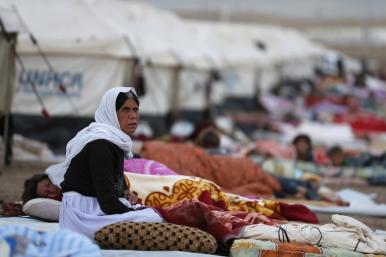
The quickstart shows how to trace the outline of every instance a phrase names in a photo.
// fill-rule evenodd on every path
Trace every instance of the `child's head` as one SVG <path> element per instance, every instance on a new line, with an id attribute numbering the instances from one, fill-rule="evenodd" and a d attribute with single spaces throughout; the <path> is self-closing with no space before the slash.
<path id="1" fill-rule="evenodd" d="M 300 134 L 296 136 L 293 141 L 293 144 L 296 150 L 297 154 L 301 155 L 305 155 L 306 154 L 310 151 L 312 150 L 312 145 L 311 140 L 309 136 L 305 134 Z"/>
<path id="2" fill-rule="evenodd" d="M 22 199 L 23 203 L 25 203 L 30 200 L 36 198 L 47 198 L 59 200 L 61 199 L 61 190 L 51 182 L 46 174 L 36 174 L 31 177 L 24 182 L 24 190 L 22 195 Z"/>
<path id="3" fill-rule="evenodd" d="M 330 159 L 332 165 L 337 167 L 342 166 L 344 165 L 345 155 L 344 151 L 343 150 L 340 146 L 334 146 L 327 151 L 327 155 Z"/>
<path id="4" fill-rule="evenodd" d="M 212 148 L 216 148 L 220 147 L 220 136 L 217 130 L 213 128 L 209 127 L 209 128 L 203 130 L 198 136 L 196 140 L 196 144 L 204 148 L 208 148 L 208 149 Z"/>

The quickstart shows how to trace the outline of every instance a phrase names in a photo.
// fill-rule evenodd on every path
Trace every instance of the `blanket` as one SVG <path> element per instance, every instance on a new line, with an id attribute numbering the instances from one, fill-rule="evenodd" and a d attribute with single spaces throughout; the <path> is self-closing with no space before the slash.
<path id="1" fill-rule="evenodd" d="M 142 174 L 161 175 L 176 175 L 176 173 L 163 164 L 152 160 L 133 158 L 135 159 L 129 159 L 124 161 L 124 170 L 129 172 Z"/>
<path id="2" fill-rule="evenodd" d="M 328 248 L 315 246 L 310 244 L 298 243 L 286 243 L 270 241 L 251 239 L 238 239 L 233 242 L 230 252 L 232 257 L 255 256 L 259 256 L 276 257 L 280 256 L 287 257 L 285 256 L 296 257 L 320 256 L 341 257 L 371 257 L 376 256 L 371 254 L 365 254 L 357 252 L 347 250 L 340 248 Z M 384 255 L 377 255 L 379 257 L 384 257 Z"/>
<path id="3" fill-rule="evenodd" d="M 161 215 L 167 222 L 198 228 L 211 234 L 218 240 L 225 243 L 229 240 L 240 236 L 241 229 L 247 225 L 256 224 L 266 224 L 271 225 L 275 224 L 275 221 L 270 219 L 259 213 L 254 213 L 231 211 L 225 211 L 220 208 L 200 201 L 196 199 L 186 200 L 178 202 L 166 208 L 156 208 Z"/>
<path id="4" fill-rule="evenodd" d="M 83 235 L 66 230 L 59 230 L 52 233 L 43 231 L 35 231 L 27 226 L 19 225 L 8 225 L 0 227 L 0 252 L 0 256 L 21 256 L 38 257 L 36 256 L 45 257 L 59 256 L 76 257 L 87 257 L 91 256 L 100 257 L 101 255 L 99 247 Z"/>
<path id="5" fill-rule="evenodd" d="M 151 257 L 160 257 L 164 256 L 173 257 L 218 257 L 218 255 L 214 255 L 176 251 L 150 251 L 128 250 L 107 250 L 103 249 L 99 250 L 100 254 L 104 257 L 120 257 L 135 256 L 144 257 L 142 256 Z M 49 222 L 45 222 L 38 220 L 25 217 L 16 217 L 8 218 L 0 217 L 0 230 L 6 226 L 23 226 L 27 227 L 32 230 L 37 231 L 41 234 L 44 232 L 54 235 L 58 232 L 63 236 L 63 232 L 60 232 L 58 223 Z M 67 245 L 71 244 L 72 251 L 67 253 L 65 256 L 72 257 L 78 257 L 85 256 L 86 250 L 85 244 L 81 245 L 81 249 L 77 248 L 75 240 L 65 240 L 69 237 L 60 237 L 61 242 L 60 247 L 63 251 Z M 35 244 L 35 247 L 45 247 L 52 252 L 49 255 L 51 257 L 59 257 L 59 255 L 52 253 L 56 249 L 49 248 L 53 244 L 39 246 Z M 3 249 L 1 243 L 2 243 L 0 238 L 0 256 L 10 256 L 2 253 Z M 40 257 L 44 255 L 38 253 L 35 255 L 28 255 L 28 257 Z M 96 257 L 99 253 L 94 253 L 92 254 L 88 254 L 87 257 Z M 70 254 L 76 250 L 75 256 Z M 39 244 L 46 243 L 47 241 L 44 242 L 40 241 Z M 63 257 L 64 255 L 60 255 Z"/>
<path id="6" fill-rule="evenodd" d="M 301 223 L 291 222 L 281 225 L 280 227 L 268 226 L 264 224 L 260 224 L 245 226 L 243 230 L 240 234 L 240 238 L 250 238 L 262 240 L 277 240 L 291 242 L 307 243 L 324 247 L 333 247 L 365 253 L 380 254 L 386 254 L 386 243 L 382 237 L 378 235 L 366 225 L 352 217 L 334 214 L 332 217 L 332 223 L 321 225 L 313 225 Z"/>
<path id="7" fill-rule="evenodd" d="M 167 143 L 159 141 L 146 141 L 141 151 L 141 155 L 145 158 L 154 160 L 162 163 L 179 174 L 200 177 L 214 182 L 220 186 L 226 192 L 242 195 L 269 196 L 281 189 L 280 185 L 277 179 L 266 173 L 257 165 L 247 158 L 240 158 L 216 155 L 211 156 L 202 149 L 192 145 L 176 143 Z"/>
<path id="8" fill-rule="evenodd" d="M 189 176 L 173 175 L 166 176 L 158 175 L 147 175 L 125 172 L 125 176 L 128 187 L 128 189 L 138 196 L 138 202 L 147 206 L 166 208 L 180 201 L 193 199 L 197 199 L 218 207 L 224 210 L 235 211 L 254 212 L 259 213 L 267 217 L 274 219 L 281 219 L 314 223 L 318 222 L 316 215 L 306 207 L 300 204 L 287 204 L 273 200 L 251 199 L 236 195 L 226 193 L 216 184 L 210 181 L 196 177 Z"/>

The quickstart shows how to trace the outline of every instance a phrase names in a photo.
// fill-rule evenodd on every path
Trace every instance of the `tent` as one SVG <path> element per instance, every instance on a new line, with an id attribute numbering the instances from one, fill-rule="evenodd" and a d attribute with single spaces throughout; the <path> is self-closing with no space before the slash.
<path id="1" fill-rule="evenodd" d="M 120 85 L 130 85 L 141 78 L 145 83 L 145 94 L 140 97 L 142 117 L 151 121 L 152 126 L 158 127 L 155 133 L 165 132 L 166 126 L 164 119 L 170 113 L 177 115 L 179 111 L 198 113 L 213 105 L 221 105 L 226 97 L 236 96 L 253 98 L 258 88 L 269 88 L 286 70 L 299 65 L 299 74 L 303 75 L 309 72 L 313 58 L 320 56 L 326 51 L 294 31 L 273 27 L 240 24 L 187 22 L 169 12 L 159 10 L 151 6 L 120 0 L 33 0 L 29 1 L 17 0 L 1 0 L 0 5 L 3 9 L 1 16 L 5 21 L 7 28 L 19 23 L 23 27 L 18 37 L 17 52 L 23 61 L 18 64 L 12 111 L 20 119 L 16 120 L 17 126 L 24 126 L 26 131 L 33 131 L 29 117 L 49 114 L 52 121 L 65 125 L 68 121 L 72 122 L 72 132 L 67 136 L 52 128 L 51 135 L 52 141 L 62 137 L 64 142 L 92 119 L 93 113 L 102 94 L 110 87 Z M 47 126 L 47 121 L 41 118 L 37 131 Z M 221 74 L 222 80 L 214 79 L 216 72 Z M 294 71 L 286 72 L 293 76 Z M 208 91 L 212 91 L 209 98 Z"/>
<path id="2" fill-rule="evenodd" d="M 124 40 L 114 27 L 108 25 L 95 14 L 90 11 L 85 1 L 70 0 L 66 1 L 54 1 L 40 0 L 38 1 L 12 1 L 12 5 L 16 17 L 24 26 L 28 33 L 21 33 L 18 38 L 17 50 L 22 60 L 24 67 L 19 64 L 17 68 L 17 75 L 15 93 L 12 109 L 13 113 L 30 114 L 40 114 L 43 105 L 38 102 L 31 86 L 31 81 L 35 84 L 38 94 L 42 97 L 45 109 L 53 116 L 73 115 L 78 116 L 88 116 L 94 111 L 102 93 L 110 86 L 121 84 L 125 71 L 125 64 L 132 55 Z M 37 40 L 38 44 L 34 44 L 31 35 Z M 66 92 L 62 91 L 60 86 L 66 86 Z M 73 99 L 69 101 L 65 99 Z"/>
<path id="3" fill-rule="evenodd" d="M 180 109 L 186 107 L 194 109 L 200 109 L 201 105 L 193 105 L 202 102 L 199 96 L 202 90 L 195 91 L 188 100 L 183 98 L 183 92 L 180 97 L 181 89 L 192 86 L 190 82 L 201 84 L 206 78 L 212 63 L 208 63 L 204 48 L 204 44 L 185 30 L 183 21 L 179 18 L 167 12 L 163 12 L 157 11 L 150 6 L 121 1 L 101 1 L 93 1 L 93 8 L 108 22 L 118 28 L 124 36 L 130 43 L 142 65 L 146 81 L 147 93 L 141 99 L 141 112 L 162 114 L 163 115 L 172 110 Z M 195 101 L 198 97 L 199 101 Z"/>
<path id="4" fill-rule="evenodd" d="M 268 88 L 273 80 L 268 77 L 278 72 L 277 68 L 280 64 L 282 74 L 305 76 L 312 71 L 312 59 L 324 54 L 325 50 L 294 31 L 277 27 L 240 24 L 187 22 L 172 14 L 149 6 L 126 1 L 86 0 L 78 1 L 36 0 L 32 1 L 10 0 L 23 24 L 28 24 L 28 29 L 39 41 L 41 47 L 58 73 L 56 77 L 48 68 L 37 48 L 25 33 L 20 39 L 18 50 L 24 59 L 27 66 L 32 68 L 19 72 L 17 91 L 15 97 L 18 102 L 25 102 L 25 106 L 14 105 L 13 110 L 18 113 L 38 113 L 40 108 L 31 94 L 28 77 L 36 81 L 44 96 L 47 107 L 52 115 L 90 115 L 95 108 L 98 97 L 107 87 L 121 84 L 125 81 L 131 81 L 127 74 L 131 72 L 131 59 L 136 58 L 142 62 L 149 93 L 140 100 L 144 103 L 141 111 L 145 114 L 165 115 L 171 109 L 185 109 L 202 110 L 206 104 L 204 100 L 205 85 L 211 70 L 216 69 L 225 74 L 225 89 L 216 91 L 217 99 L 212 100 L 218 104 L 224 99 L 220 95 L 238 96 L 253 95 L 258 87 Z M 59 101 L 63 96 L 57 85 L 66 82 L 71 98 L 76 98 L 76 104 L 72 104 L 67 101 Z M 268 85 L 262 85 L 265 80 Z"/>
<path id="5" fill-rule="evenodd" d="M 190 36 L 183 32 L 182 22 L 170 15 L 160 13 L 148 6 L 131 4 L 120 1 L 83 1 L 36 0 L 32 1 L 11 0 L 0 2 L 2 9 L 1 17 L 5 19 L 8 28 L 17 23 L 22 25 L 23 29 L 18 38 L 17 51 L 23 63 L 18 63 L 12 110 L 16 118 L 16 127 L 24 127 L 24 132 L 36 133 L 39 139 L 48 134 L 54 142 L 62 137 L 62 145 L 81 127 L 85 126 L 91 119 L 100 97 L 107 88 L 118 85 L 128 85 L 132 80 L 133 66 L 137 59 L 141 62 L 148 92 L 141 99 L 141 115 L 146 116 L 154 116 L 161 119 L 172 109 L 183 108 L 182 103 L 193 109 L 202 109 L 203 87 L 212 65 L 207 59 L 206 54 L 194 47 L 195 43 L 199 42 L 198 38 L 190 37 L 184 41 L 184 36 Z M 180 100 L 178 90 L 185 81 L 191 88 L 189 98 Z M 72 123 L 72 131 L 65 135 L 55 128 L 54 122 L 64 125 L 68 122 Z M 170 38 L 167 31 L 172 26 L 179 26 Z M 51 133 L 42 133 L 41 129 L 52 125 Z M 52 118 L 48 122 L 41 117 L 41 113 Z M 39 117 L 38 125 L 31 117 Z M 78 124 L 75 120 L 82 120 Z"/>
<path id="6" fill-rule="evenodd" d="M 11 104 L 13 96 L 13 82 L 15 74 L 15 55 L 14 57 L 16 38 L 16 32 L 7 34 L 3 33 L 0 34 L 0 131 L 0 135 L 2 139 L 0 143 L 0 168 L 4 163 L 5 165 L 9 164 L 9 157 L 11 153 L 11 144 L 10 140 L 12 131 L 10 131 L 10 122 Z M 3 23 L 1 23 L 2 28 L 0 32 L 3 32 Z"/>
<path id="7" fill-rule="evenodd" d="M 205 81 L 209 71 L 220 62 L 219 58 L 213 58 L 214 54 L 210 54 L 211 49 L 206 49 L 203 40 L 189 33 L 180 19 L 155 10 L 148 6 L 119 1 L 56 1 L 39 0 L 29 1 L 12 0 L 6 2 L 13 6 L 17 16 L 26 26 L 27 33 L 20 35 L 17 50 L 25 64 L 26 70 L 19 68 L 13 109 L 14 113 L 37 114 L 42 111 L 28 82 L 33 81 L 44 99 L 45 107 L 52 116 L 63 115 L 88 116 L 92 113 L 101 94 L 108 87 L 124 84 L 130 80 L 133 59 L 139 59 L 143 66 L 149 93 L 141 99 L 144 114 L 165 115 L 171 108 L 184 107 L 179 104 L 194 108 L 202 108 L 195 97 L 186 101 L 180 101 L 172 96 L 176 91 L 178 96 L 179 85 L 185 81 L 187 76 L 193 77 L 194 85 L 200 84 Z M 68 94 L 74 103 L 65 99 L 60 89 L 60 84 L 66 84 Z M 30 40 L 31 33 L 39 41 L 39 47 Z M 48 57 L 49 66 L 41 54 L 42 52 Z M 197 95 L 197 87 L 192 90 Z"/>
<path id="8" fill-rule="evenodd" d="M 329 51 L 321 46 L 310 41 L 307 37 L 300 33 L 290 29 L 274 26 L 267 26 L 237 23 L 213 22 L 202 22 L 192 21 L 186 23 L 202 33 L 206 42 L 222 53 L 223 61 L 228 64 L 222 71 L 223 77 L 222 84 L 224 89 L 224 108 L 233 111 L 243 111 L 247 110 L 254 111 L 256 108 L 256 98 L 257 94 L 265 94 L 282 78 L 298 79 L 310 78 L 313 74 L 315 66 L 320 64 L 323 58 Z"/>
<path id="9" fill-rule="evenodd" d="M 10 31 L 14 27 L 19 27 L 16 50 L 19 57 L 16 67 L 16 76 L 13 90 L 12 115 L 15 132 L 40 140 L 52 143 L 62 149 L 68 139 L 74 135 L 78 129 L 88 124 L 90 120 L 102 93 L 109 87 L 121 84 L 126 71 L 127 64 L 132 55 L 125 41 L 118 32 L 89 10 L 85 1 L 16 1 L 0 1 L 1 18 L 4 22 L 6 30 Z M 47 120 L 41 113 L 52 118 Z M 70 121 L 72 126 L 67 126 Z"/>

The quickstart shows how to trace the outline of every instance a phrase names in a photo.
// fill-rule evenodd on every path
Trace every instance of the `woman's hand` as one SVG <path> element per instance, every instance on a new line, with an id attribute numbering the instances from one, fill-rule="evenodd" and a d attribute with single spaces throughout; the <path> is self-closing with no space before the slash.
<path id="1" fill-rule="evenodd" d="M 124 194 L 124 196 L 129 202 L 133 204 L 137 204 L 138 202 L 138 196 L 134 193 L 128 190 L 126 190 Z"/>
<path id="2" fill-rule="evenodd" d="M 125 197 L 131 204 L 135 204 L 135 206 L 131 207 L 133 211 L 142 210 L 148 208 L 147 206 L 141 205 L 138 201 L 138 196 L 134 193 L 130 191 L 126 190 L 125 193 Z"/>

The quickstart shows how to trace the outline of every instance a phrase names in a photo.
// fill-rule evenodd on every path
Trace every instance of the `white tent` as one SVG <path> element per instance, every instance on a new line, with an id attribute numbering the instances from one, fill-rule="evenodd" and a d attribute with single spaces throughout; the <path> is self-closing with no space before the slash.
<path id="1" fill-rule="evenodd" d="M 202 110 L 203 106 L 203 91 L 201 86 L 196 91 L 192 91 L 189 98 L 185 98 L 183 93 L 184 89 L 190 90 L 192 83 L 196 85 L 202 85 L 207 78 L 208 72 L 213 65 L 208 60 L 208 50 L 203 42 L 187 31 L 183 21 L 177 17 L 167 12 L 163 12 L 155 9 L 150 6 L 132 3 L 125 1 L 108 1 L 101 0 L 92 2 L 92 6 L 95 11 L 109 23 L 117 27 L 128 41 L 134 50 L 138 58 L 144 66 L 144 70 L 146 81 L 147 93 L 141 100 L 141 112 L 164 114 L 171 109 L 181 109 L 185 108 Z M 185 74 L 189 74 L 187 79 Z"/>
<path id="2" fill-rule="evenodd" d="M 227 63 L 230 68 L 227 72 L 228 82 L 226 80 L 227 95 L 243 97 L 253 95 L 256 91 L 256 87 L 266 90 L 274 84 L 279 79 L 283 77 L 295 78 L 311 76 L 315 65 L 320 63 L 323 55 L 327 54 L 330 51 L 311 41 L 304 35 L 293 30 L 279 27 L 236 23 L 190 22 L 187 25 L 192 26 L 204 34 L 205 41 L 221 52 L 224 63 Z"/>
<path id="3" fill-rule="evenodd" d="M 268 89 L 280 76 L 304 76 L 312 72 L 314 64 L 327 50 L 313 43 L 302 35 L 292 30 L 277 27 L 240 24 L 187 22 L 169 12 L 159 10 L 150 6 L 121 0 L 29 0 L 0 0 L 0 6 L 7 6 L 14 11 L 14 19 L 8 19 L 10 24 L 17 22 L 24 24 L 24 32 L 20 35 L 17 49 L 21 56 L 26 68 L 18 68 L 17 83 L 13 108 L 14 113 L 37 114 L 42 110 L 32 91 L 30 80 L 35 83 L 47 109 L 51 115 L 68 115 L 91 116 L 102 93 L 109 87 L 125 84 L 131 81 L 133 59 L 138 59 L 143 66 L 147 89 L 147 93 L 141 99 L 141 110 L 142 114 L 164 115 L 170 111 L 179 109 L 202 110 L 206 107 L 205 93 L 210 71 L 215 68 L 222 72 L 224 81 L 214 84 L 212 103 L 221 103 L 225 96 L 252 97 L 258 87 Z M 68 92 L 66 98 L 60 90 L 60 84 L 65 84 Z M 29 33 L 33 34 L 40 44 L 38 48 L 29 37 Z M 47 55 L 51 68 L 42 56 L 39 47 Z"/>
<path id="4" fill-rule="evenodd" d="M 218 66 L 220 62 L 202 40 L 188 31 L 181 20 L 167 12 L 161 12 L 151 7 L 117 0 L 113 1 L 71 0 L 67 1 L 47 0 L 24 1 L 20 0 L 2 0 L 0 5 L 14 11 L 13 17 L 7 19 L 11 27 L 15 21 L 24 25 L 24 32 L 19 37 L 17 51 L 21 56 L 25 69 L 18 67 L 18 71 L 13 112 L 25 114 L 39 114 L 42 108 L 36 100 L 30 81 L 35 84 L 47 110 L 54 116 L 68 115 L 83 116 L 91 116 L 102 93 L 109 87 L 120 85 L 130 80 L 132 69 L 131 65 L 133 58 L 137 58 L 144 64 L 144 72 L 148 88 L 147 93 L 141 100 L 141 112 L 145 114 L 164 115 L 171 109 L 182 108 L 203 109 L 204 84 L 212 67 Z M 67 97 L 59 90 L 62 83 L 67 87 Z M 34 45 L 30 38 L 31 33 L 40 43 Z M 47 57 L 49 65 L 41 54 L 40 48 Z"/>
<path id="5" fill-rule="evenodd" d="M 106 23 L 95 14 L 90 11 L 85 1 L 79 1 L 73 0 L 63 1 L 40 0 L 36 1 L 2 1 L 1 5 L 13 10 L 12 19 L 7 23 L 18 22 L 24 26 L 24 33 L 20 33 L 18 38 L 17 51 L 21 57 L 24 67 L 18 65 L 15 93 L 12 109 L 14 113 L 31 114 L 37 114 L 41 112 L 41 107 L 37 100 L 30 82 L 33 81 L 39 94 L 43 100 L 46 109 L 52 116 L 69 115 L 89 116 L 94 111 L 102 93 L 109 87 L 116 85 L 121 85 L 125 70 L 125 65 L 132 54 L 126 43 L 120 34 L 115 28 Z M 64 85 L 67 89 L 67 98 L 60 89 L 60 85 Z M 33 44 L 30 35 L 34 36 L 38 41 L 38 45 Z M 41 51 L 47 56 L 49 63 L 46 63 Z"/>

